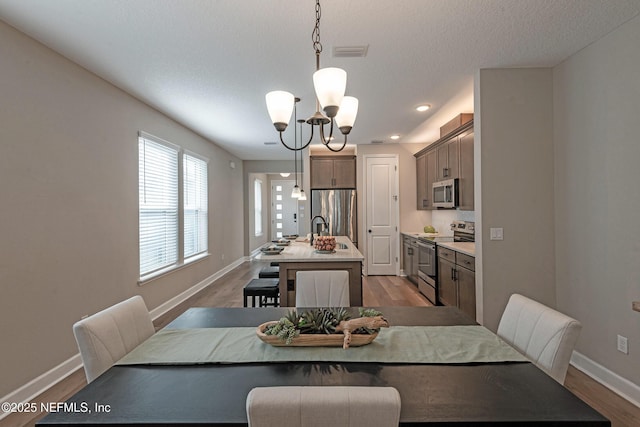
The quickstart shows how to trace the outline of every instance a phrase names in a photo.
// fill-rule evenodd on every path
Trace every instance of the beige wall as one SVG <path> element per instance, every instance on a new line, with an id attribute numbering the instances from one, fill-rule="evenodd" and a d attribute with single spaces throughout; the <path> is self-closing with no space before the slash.
<path id="1" fill-rule="evenodd" d="M 486 326 L 495 331 L 509 296 L 515 291 L 553 307 L 556 305 L 555 288 L 553 165 L 553 91 L 551 69 L 533 69 L 481 69 L 476 77 L 475 90 L 474 147 L 477 166 L 479 157 L 481 167 L 475 167 L 476 203 L 477 262 L 480 266 L 476 274 L 478 301 L 478 319 Z M 489 227 L 503 227 L 504 241 L 490 241 Z"/>
<path id="2" fill-rule="evenodd" d="M 640 206 L 640 142 L 638 135 L 638 117 L 640 110 L 640 18 L 636 18 L 574 55 L 554 69 L 554 118 L 556 202 L 556 276 L 558 308 L 583 322 L 583 328 L 576 351 L 636 384 L 640 386 L 640 313 L 631 311 L 631 300 L 640 300 L 640 228 L 638 222 Z M 616 337 L 619 333 L 629 339 L 629 356 L 616 351 Z"/>
<path id="3" fill-rule="evenodd" d="M 242 162 L 238 159 L 137 100 L 0 21 L 0 201 L 0 335 L 3 341 L 0 369 L 0 397 L 7 394 L 78 353 L 72 333 L 72 324 L 80 318 L 136 294 L 142 295 L 151 310 L 243 256 L 242 192 Z M 210 258 L 138 287 L 138 172 L 137 133 L 141 129 L 209 158 Z M 229 168 L 232 160 L 237 168 Z"/>

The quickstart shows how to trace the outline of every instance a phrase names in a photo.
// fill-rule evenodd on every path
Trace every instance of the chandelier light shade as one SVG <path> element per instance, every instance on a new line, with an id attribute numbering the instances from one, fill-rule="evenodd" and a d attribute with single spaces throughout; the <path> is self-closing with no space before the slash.
<path id="1" fill-rule="evenodd" d="M 307 199 L 306 193 L 305 193 L 304 189 L 301 189 L 300 192 L 300 196 L 298 198 L 299 201 L 306 201 Z"/>
<path id="2" fill-rule="evenodd" d="M 321 69 L 317 71 L 313 74 L 313 80 L 316 97 L 327 117 L 331 118 L 335 117 L 341 105 L 346 88 L 346 83 L 347 75 L 345 71 L 339 68 L 330 67 Z"/>
<path id="3" fill-rule="evenodd" d="M 358 107 L 358 99 L 350 96 L 344 96 L 338 112 L 338 113 L 335 117 L 336 124 L 337 124 L 341 132 L 346 135 L 350 132 L 354 124 L 357 115 Z"/>
<path id="4" fill-rule="evenodd" d="M 339 152 L 347 145 L 347 137 L 354 124 L 358 109 L 358 99 L 351 97 L 345 97 L 347 74 L 343 69 L 332 67 L 320 69 L 320 55 L 322 51 L 322 45 L 320 41 L 320 24 L 321 12 L 320 1 L 316 0 L 316 18 L 315 25 L 312 35 L 313 47 L 316 58 L 316 72 L 312 75 L 316 98 L 316 112 L 305 121 L 310 127 L 310 135 L 308 141 L 300 146 L 290 147 L 284 140 L 282 135 L 288 126 L 295 103 L 300 100 L 287 91 L 273 91 L 266 94 L 266 103 L 271 120 L 279 134 L 281 143 L 289 150 L 298 151 L 305 149 L 313 140 L 315 126 L 319 127 L 320 142 L 331 151 Z M 344 141 L 339 148 L 334 148 L 329 144 L 333 141 L 334 123 L 337 123 L 337 127 L 344 136 Z M 325 136 L 325 124 L 330 124 L 329 136 Z M 321 107 L 324 114 L 320 111 Z"/>
<path id="5" fill-rule="evenodd" d="M 292 198 L 299 199 L 301 195 L 301 191 L 298 185 L 296 183 L 295 186 L 293 188 L 291 195 Z"/>
<path id="6" fill-rule="evenodd" d="M 283 132 L 286 128 L 290 120 L 294 106 L 294 95 L 285 91 L 273 91 L 268 93 L 267 93 L 265 97 L 268 110 L 270 117 L 274 125 L 279 132 Z"/>

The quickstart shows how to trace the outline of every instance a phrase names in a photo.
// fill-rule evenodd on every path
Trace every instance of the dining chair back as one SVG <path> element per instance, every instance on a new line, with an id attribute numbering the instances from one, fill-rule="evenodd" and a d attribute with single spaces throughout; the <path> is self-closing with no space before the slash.
<path id="1" fill-rule="evenodd" d="M 341 270 L 320 270 L 318 271 L 300 271 L 296 272 L 296 307 L 346 307 L 350 306 L 349 291 L 349 272 Z"/>
<path id="2" fill-rule="evenodd" d="M 582 327 L 579 321 L 528 298 L 518 294 L 513 294 L 509 300 L 499 323 L 497 334 L 526 356 L 541 369 L 557 381 L 563 385 L 571 356 Z"/>
<path id="3" fill-rule="evenodd" d="M 284 386 L 282 387 L 260 387 L 252 389 L 247 397 L 246 408 L 249 427 L 397 427 L 399 423 L 401 404 L 400 395 L 394 387 L 318 386 Z"/>
<path id="4" fill-rule="evenodd" d="M 73 331 L 81 356 L 87 380 L 89 383 L 106 371 L 116 362 L 156 332 L 152 322 L 150 314 L 141 296 L 134 296 L 77 322 L 73 326 Z"/>

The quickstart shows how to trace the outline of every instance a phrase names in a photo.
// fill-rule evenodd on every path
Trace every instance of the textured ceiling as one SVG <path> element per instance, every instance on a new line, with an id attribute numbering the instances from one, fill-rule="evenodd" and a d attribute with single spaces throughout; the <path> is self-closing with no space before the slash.
<path id="1" fill-rule="evenodd" d="M 315 18 L 314 0 L 0 0 L 0 19 L 13 26 L 244 159 L 290 159 L 290 154 L 279 145 L 265 146 L 264 142 L 278 140 L 267 113 L 263 96 L 270 90 L 285 89 L 302 98 L 298 111 L 304 119 L 315 111 L 311 77 L 315 67 L 311 36 Z M 431 142 L 438 138 L 438 127 L 458 113 L 473 111 L 473 76 L 479 68 L 553 66 L 640 13 L 640 0 L 322 0 L 321 40 L 323 45 L 322 66 L 339 66 L 348 72 L 347 93 L 360 99 L 359 115 L 348 141 L 362 145 L 378 139 L 390 143 L 390 134 L 401 134 L 400 142 Z M 366 58 L 334 58 L 331 54 L 333 46 L 369 45 Z M 427 113 L 418 113 L 413 108 L 422 102 L 434 106 Z M 292 141 L 291 125 L 285 139 Z"/>

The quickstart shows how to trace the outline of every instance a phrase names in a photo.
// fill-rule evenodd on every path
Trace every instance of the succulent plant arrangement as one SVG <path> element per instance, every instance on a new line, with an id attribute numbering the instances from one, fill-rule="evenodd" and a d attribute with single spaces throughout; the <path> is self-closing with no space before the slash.
<path id="1" fill-rule="evenodd" d="M 320 308 L 308 310 L 301 312 L 291 311 L 277 322 L 270 325 L 264 330 L 264 334 L 278 337 L 287 344 L 291 344 L 294 338 L 302 334 L 329 334 L 344 333 L 347 338 L 352 334 L 372 334 L 379 331 L 380 327 L 385 327 L 389 325 L 378 310 L 359 308 L 361 318 L 351 319 L 350 313 L 344 308 L 339 308 Z M 346 349 L 349 341 L 345 341 Z"/>

